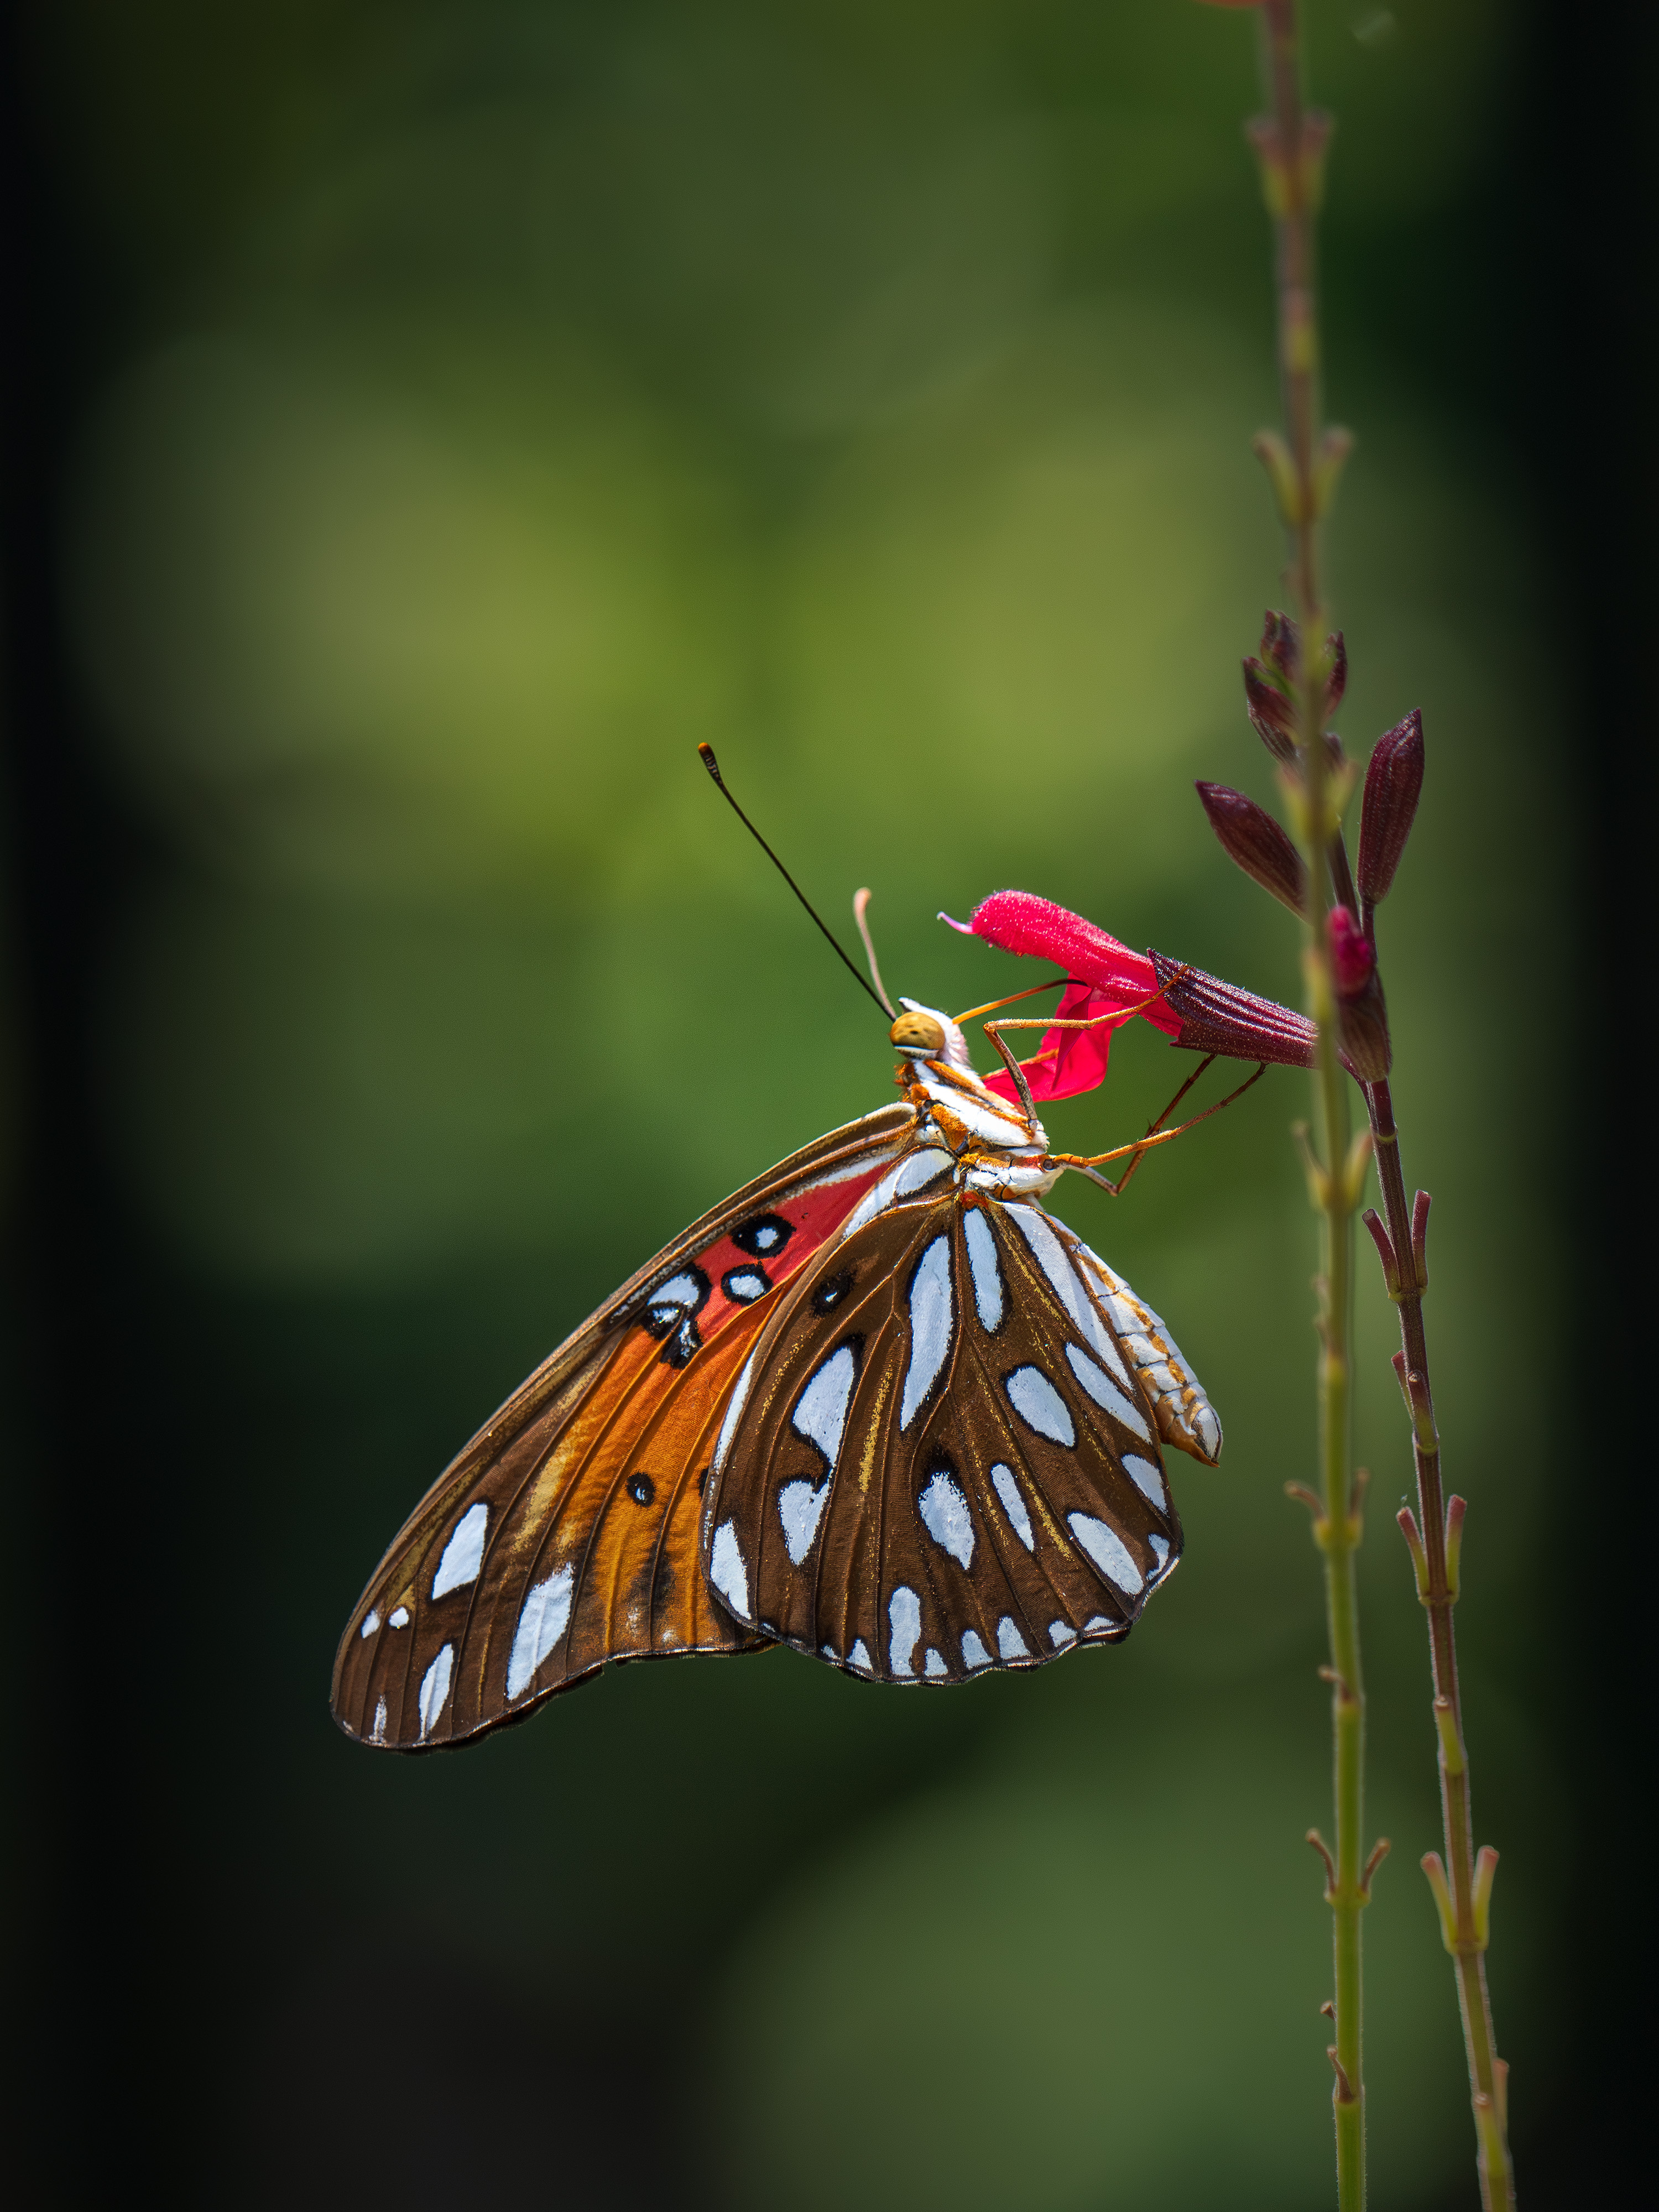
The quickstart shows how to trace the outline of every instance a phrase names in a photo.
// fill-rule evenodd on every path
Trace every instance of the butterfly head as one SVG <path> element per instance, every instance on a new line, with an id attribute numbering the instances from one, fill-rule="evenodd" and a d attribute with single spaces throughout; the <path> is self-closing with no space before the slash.
<path id="1" fill-rule="evenodd" d="M 965 1037 L 958 1024 L 939 1011 L 924 1006 L 906 997 L 899 1001 L 904 1010 L 891 1025 L 890 1042 L 902 1053 L 910 1059 L 938 1060 L 971 1073 L 972 1063 Z"/>

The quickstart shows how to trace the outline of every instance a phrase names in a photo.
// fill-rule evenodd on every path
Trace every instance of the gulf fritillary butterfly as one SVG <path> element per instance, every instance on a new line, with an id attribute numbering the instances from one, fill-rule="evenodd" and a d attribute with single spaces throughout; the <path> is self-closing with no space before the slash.
<path id="1" fill-rule="evenodd" d="M 1220 1425 L 1160 1319 L 1041 1201 L 1063 1171 L 1031 1105 L 1011 1106 L 975 1073 L 958 1023 L 907 1000 L 892 1030 L 903 1098 L 823 1137 L 739 1191 L 660 1252 L 539 1367 L 458 1456 L 393 1542 L 356 1609 L 335 1662 L 332 1710 L 347 1735 L 406 1752 L 459 1745 L 520 1718 L 614 1660 L 757 1650 L 778 1641 L 866 1680 L 945 1685 L 1123 1638 L 1182 1548 L 1160 1446 L 1216 1463 Z"/>

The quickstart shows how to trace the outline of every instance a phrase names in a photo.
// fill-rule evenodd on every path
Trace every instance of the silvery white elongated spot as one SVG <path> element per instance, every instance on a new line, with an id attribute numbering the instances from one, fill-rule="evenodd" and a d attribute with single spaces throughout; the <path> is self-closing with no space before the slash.
<path id="1" fill-rule="evenodd" d="M 1152 1504 L 1160 1511 L 1168 1511 L 1168 1502 L 1162 1477 L 1157 1467 L 1145 1459 L 1132 1454 L 1124 1454 L 1122 1460 L 1124 1469 Z"/>
<path id="2" fill-rule="evenodd" d="M 998 1623 L 998 1643 L 1000 1656 L 1007 1661 L 1030 1656 L 1030 1651 L 1023 1636 L 1012 1617 L 1005 1616 Z"/>
<path id="3" fill-rule="evenodd" d="M 839 1236 L 842 1243 L 889 1207 L 906 1199 L 949 1171 L 952 1164 L 951 1155 L 938 1146 L 928 1146 L 908 1155 L 866 1194 L 849 1216 Z"/>
<path id="4" fill-rule="evenodd" d="M 434 1601 L 474 1581 L 479 1571 L 488 1526 L 489 1506 L 482 1500 L 471 1506 L 457 1525 L 445 1549 L 434 1579 L 431 1594 Z"/>
<path id="5" fill-rule="evenodd" d="M 914 1270 L 908 1294 L 911 1349 L 900 1413 L 900 1433 L 907 1431 L 944 1364 L 951 1347 L 954 1316 L 949 1237 L 940 1234 L 927 1246 Z"/>
<path id="6" fill-rule="evenodd" d="M 530 1590 L 523 1604 L 509 1656 L 506 1692 L 510 1703 L 520 1696 L 532 1682 L 536 1672 L 565 1632 L 571 1608 L 574 1579 L 574 1568 L 568 1563 Z"/>
<path id="7" fill-rule="evenodd" d="M 1116 1533 L 1103 1521 L 1080 1512 L 1067 1515 L 1068 1525 L 1079 1545 L 1113 1583 L 1133 1596 L 1140 1592 L 1144 1581 L 1137 1565 Z"/>
<path id="8" fill-rule="evenodd" d="M 378 1612 L 372 1608 L 364 1620 L 360 1632 L 362 1639 L 366 1640 L 374 1633 L 381 1625 L 380 1617 Z"/>
<path id="9" fill-rule="evenodd" d="M 779 1513 L 788 1556 L 794 1565 L 802 1565 L 811 1547 L 831 1486 L 828 1477 L 817 1489 L 807 1480 L 797 1480 L 785 1485 L 779 1493 Z"/>
<path id="10" fill-rule="evenodd" d="M 1050 1380 L 1037 1368 L 1027 1364 L 1016 1369 L 1005 1378 L 1004 1388 L 1017 1413 L 1036 1432 L 1068 1449 L 1075 1447 L 1076 1433 L 1071 1413 Z"/>
<path id="11" fill-rule="evenodd" d="M 1066 1358 L 1077 1380 L 1094 1401 L 1150 1444 L 1152 1433 L 1144 1415 L 1097 1363 L 1078 1347 L 1068 1344 L 1066 1347 Z"/>
<path id="12" fill-rule="evenodd" d="M 954 1480 L 943 1471 L 934 1472 L 919 1499 L 918 1512 L 927 1531 L 939 1547 L 957 1559 L 964 1569 L 970 1567 L 975 1547 L 975 1530 L 967 1499 Z"/>
<path id="13" fill-rule="evenodd" d="M 1000 1462 L 991 1468 L 992 1481 L 1012 1528 L 1027 1552 L 1034 1551 L 1034 1534 L 1029 1510 L 1011 1468 Z"/>
<path id="14" fill-rule="evenodd" d="M 936 1678 L 947 1674 L 949 1670 L 946 1663 L 938 1650 L 930 1647 L 926 1653 L 924 1672 L 927 1676 Z"/>
<path id="15" fill-rule="evenodd" d="M 991 1664 L 991 1656 L 976 1632 L 969 1628 L 962 1638 L 962 1649 L 964 1662 L 970 1671 Z"/>
<path id="16" fill-rule="evenodd" d="M 805 1383 L 791 1419 L 794 1431 L 813 1443 L 823 1455 L 829 1470 L 833 1471 L 839 1455 L 857 1373 L 857 1358 L 851 1345 L 842 1344 L 822 1362 Z"/>
<path id="17" fill-rule="evenodd" d="M 850 1665 L 867 1672 L 873 1672 L 868 1650 L 861 1638 L 855 1641 L 848 1656 Z"/>
<path id="18" fill-rule="evenodd" d="M 1126 1389 L 1129 1379 L 1113 1340 L 1061 1240 L 1055 1224 L 1035 1206 L 1013 1203 L 1006 1209 L 1014 1220 L 1073 1325 L 1100 1358 L 1121 1375 Z"/>
<path id="19" fill-rule="evenodd" d="M 1067 1621 L 1057 1620 L 1050 1624 L 1049 1633 L 1051 1641 L 1058 1650 L 1076 1640 L 1077 1631 Z"/>
<path id="20" fill-rule="evenodd" d="M 921 1602 L 915 1591 L 902 1584 L 893 1590 L 888 1609 L 890 1632 L 890 1668 L 895 1674 L 909 1675 L 914 1672 L 911 1658 L 921 1633 Z"/>
<path id="21" fill-rule="evenodd" d="M 418 1705 L 421 1738 L 423 1741 L 430 1734 L 441 1716 L 448 1695 L 453 1663 L 454 1646 L 447 1643 L 435 1656 L 423 1676 L 419 1692 Z"/>
<path id="22" fill-rule="evenodd" d="M 964 1237 L 977 1313 L 982 1328 L 994 1334 L 1001 1324 L 1005 1310 L 1005 1296 L 995 1240 L 983 1210 L 976 1206 L 967 1208 L 963 1219 Z"/>
<path id="23" fill-rule="evenodd" d="M 738 1543 L 734 1520 L 727 1519 L 715 1533 L 710 1553 L 710 1579 L 716 1591 L 725 1599 L 732 1613 L 746 1621 L 750 1618 L 747 1570 Z"/>

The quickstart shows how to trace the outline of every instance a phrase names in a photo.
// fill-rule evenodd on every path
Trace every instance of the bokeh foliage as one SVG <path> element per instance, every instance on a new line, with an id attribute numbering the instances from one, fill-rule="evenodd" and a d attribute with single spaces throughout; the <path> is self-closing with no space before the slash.
<path id="1" fill-rule="evenodd" d="M 1263 223 L 1237 122 L 1255 100 L 1249 22 L 1170 0 L 529 4 L 80 0 L 39 15 L 40 74 L 70 188 L 107 254 L 114 337 L 68 495 L 65 594 L 107 775 L 161 855 L 122 915 L 97 1011 L 105 1141 L 173 1286 L 156 1354 L 179 1420 L 169 1517 L 182 1570 L 157 1680 L 192 1683 L 199 1726 L 160 1770 L 188 1882 L 178 1970 L 199 2002 L 219 2160 L 246 2201 L 531 2201 L 1148 2208 L 1327 2202 L 1326 1920 L 1302 1831 L 1327 1814 L 1319 1583 L 1303 1520 L 1279 1494 L 1312 1461 L 1311 1223 L 1285 1128 L 1305 1099 L 1288 1073 L 1150 1166 L 1121 1206 L 1080 1188 L 1054 1201 L 1170 1319 L 1227 1425 L 1224 1470 L 1176 1469 L 1188 1556 L 1128 1647 L 939 1698 L 874 1692 L 799 1661 L 629 1669 L 460 1760 L 374 1760 L 334 1735 L 325 1707 L 332 1640 L 379 1549 L 442 1462 L 540 1354 L 680 1224 L 783 1152 L 887 1095 L 885 1038 L 701 777 L 699 738 L 830 913 L 865 882 L 893 988 L 958 1006 L 1028 979 L 933 921 L 1012 882 L 1277 997 L 1297 996 L 1293 933 L 1210 841 L 1189 787 L 1200 774 L 1273 793 L 1237 687 L 1279 557 L 1248 434 L 1273 410 Z M 1502 107 L 1502 26 L 1486 0 L 1363 11 L 1310 9 L 1319 92 L 1341 115 L 1329 206 L 1331 411 L 1361 431 L 1334 544 L 1334 598 L 1352 653 L 1350 746 L 1420 704 L 1431 762 L 1421 825 L 1383 924 L 1409 1173 L 1437 1193 L 1433 1314 L 1451 1483 L 1472 1499 L 1465 1631 L 1482 1828 L 1504 1843 L 1493 1991 L 1517 2079 L 1556 2063 L 1540 1990 L 1561 1847 L 1526 1674 L 1552 1407 L 1536 1372 L 1512 1190 L 1527 1144 L 1512 1076 L 1524 991 L 1547 990 L 1533 773 L 1548 678 L 1510 672 L 1536 617 L 1525 519 L 1483 428 L 1379 301 L 1438 298 L 1437 263 Z M 1469 2159 L 1452 1984 L 1414 1860 L 1437 1837 L 1420 1620 L 1388 1518 L 1409 1474 L 1385 1300 L 1363 1271 L 1358 1456 L 1376 1473 L 1366 1579 L 1375 1826 L 1395 1839 L 1369 1922 L 1373 2161 L 1381 2206 L 1434 2203 Z M 1053 1115 L 1062 1143 L 1121 1141 L 1186 1070 L 1151 1039 L 1125 1041 L 1107 1091 Z"/>

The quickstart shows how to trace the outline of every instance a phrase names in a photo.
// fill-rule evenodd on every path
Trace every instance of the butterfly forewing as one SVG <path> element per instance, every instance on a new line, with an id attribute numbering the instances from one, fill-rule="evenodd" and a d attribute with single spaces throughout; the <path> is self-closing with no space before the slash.
<path id="1" fill-rule="evenodd" d="M 1079 1262 L 1077 1240 L 1037 1206 L 973 1198 L 951 1189 L 896 1205 L 827 1243 L 771 1313 L 747 1368 L 740 1411 L 711 1477 L 704 1517 L 704 1553 L 714 1586 L 737 1617 L 813 1655 L 883 1680 L 960 1681 L 991 1667 L 1034 1665 L 1078 1642 L 1120 1638 L 1180 1553 L 1181 1528 L 1167 1489 L 1152 1409 Z"/>
<path id="2" fill-rule="evenodd" d="M 775 1309 L 889 1166 L 915 1115 L 896 1106 L 830 1134 L 734 1195 L 657 1256 L 526 1381 L 447 1471 L 396 1540 L 359 1602 L 336 1660 L 333 1705 L 341 1727 L 366 1741 L 403 1749 L 441 1748 L 520 1717 L 550 1695 L 588 1676 L 608 1660 L 763 1649 L 712 1597 L 698 1558 L 701 1494 L 732 1384 Z"/>

